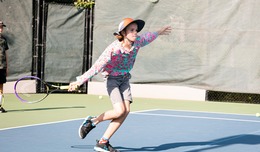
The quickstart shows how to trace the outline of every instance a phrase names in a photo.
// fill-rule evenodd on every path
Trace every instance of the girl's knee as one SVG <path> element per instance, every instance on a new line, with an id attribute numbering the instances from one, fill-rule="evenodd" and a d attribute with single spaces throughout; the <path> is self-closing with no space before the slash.
<path id="1" fill-rule="evenodd" d="M 115 110 L 117 118 L 122 117 L 126 117 L 129 113 L 129 111 L 127 109 L 123 108 L 119 109 L 117 109 Z"/>
<path id="2" fill-rule="evenodd" d="M 114 110 L 116 117 L 116 118 L 125 117 L 129 114 L 130 110 L 130 104 L 128 105 L 123 102 L 115 105 L 114 106 Z"/>

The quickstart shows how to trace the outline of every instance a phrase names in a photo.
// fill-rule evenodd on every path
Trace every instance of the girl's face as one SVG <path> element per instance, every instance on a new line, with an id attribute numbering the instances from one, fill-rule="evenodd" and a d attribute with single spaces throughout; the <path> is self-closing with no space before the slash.
<path id="1" fill-rule="evenodd" d="M 135 41 L 137 37 L 137 33 L 138 27 L 136 23 L 131 23 L 131 24 L 127 26 L 124 33 L 123 34 L 125 38 L 133 42 Z"/>

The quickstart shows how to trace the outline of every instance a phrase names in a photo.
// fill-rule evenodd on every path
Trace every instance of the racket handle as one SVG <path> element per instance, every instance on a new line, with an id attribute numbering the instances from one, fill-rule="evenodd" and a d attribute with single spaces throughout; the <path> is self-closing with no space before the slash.
<path id="1" fill-rule="evenodd" d="M 60 86 L 60 89 L 63 90 L 69 89 L 69 86 Z"/>

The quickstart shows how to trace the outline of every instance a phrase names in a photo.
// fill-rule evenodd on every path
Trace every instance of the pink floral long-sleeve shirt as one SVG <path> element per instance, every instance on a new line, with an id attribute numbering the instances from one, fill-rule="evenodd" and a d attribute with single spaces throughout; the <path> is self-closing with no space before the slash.
<path id="1" fill-rule="evenodd" d="M 91 68 L 86 72 L 82 75 L 77 77 L 77 82 L 81 85 L 100 72 L 102 72 L 103 75 L 108 76 L 108 75 L 115 76 L 125 75 L 130 72 L 131 68 L 132 69 L 136 59 L 137 54 L 140 48 L 150 43 L 158 37 L 158 33 L 156 32 L 148 32 L 144 34 L 137 37 L 130 52 L 126 51 L 122 46 L 122 43 L 117 40 L 110 44 L 101 55 Z"/>

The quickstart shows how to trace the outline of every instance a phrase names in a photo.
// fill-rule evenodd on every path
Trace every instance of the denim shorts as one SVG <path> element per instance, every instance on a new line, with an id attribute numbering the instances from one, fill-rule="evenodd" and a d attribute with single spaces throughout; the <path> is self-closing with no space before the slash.
<path id="1" fill-rule="evenodd" d="M 129 101 L 130 101 L 131 104 L 133 100 L 132 99 L 131 91 L 129 81 L 131 77 L 131 74 L 128 73 L 128 74 L 121 76 L 108 76 L 107 81 L 107 91 L 113 104 L 120 102 Z"/>

